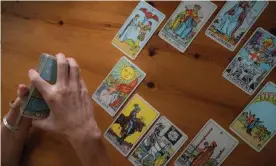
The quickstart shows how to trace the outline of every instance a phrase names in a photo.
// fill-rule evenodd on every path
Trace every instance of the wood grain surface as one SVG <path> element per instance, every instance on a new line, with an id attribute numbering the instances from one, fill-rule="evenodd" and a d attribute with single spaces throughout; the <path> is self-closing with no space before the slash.
<path id="1" fill-rule="evenodd" d="M 230 124 L 256 94 L 249 96 L 221 76 L 224 69 L 256 28 L 260 26 L 269 31 L 275 31 L 276 25 L 276 2 L 271 2 L 247 34 L 234 52 L 229 51 L 206 36 L 205 31 L 225 2 L 213 2 L 219 7 L 211 17 L 184 54 L 182 54 L 158 37 L 158 33 L 180 2 L 153 2 L 154 6 L 166 15 L 165 20 L 151 38 L 134 63 L 147 73 L 147 76 L 135 92 L 140 94 L 143 98 L 185 132 L 189 136 L 188 140 L 168 165 L 172 165 L 175 159 L 207 121 L 212 118 L 241 141 L 239 145 L 223 164 L 225 166 L 265 166 L 276 165 L 276 138 L 272 139 L 270 143 L 259 153 L 255 151 L 228 129 Z M 54 54 L 61 52 L 68 56 L 75 58 L 81 67 L 81 75 L 86 82 L 91 95 L 123 54 L 110 43 L 112 39 L 135 7 L 138 2 L 1 2 L 2 16 L 1 24 L 2 64 L 2 115 L 8 112 L 8 102 L 16 97 L 16 91 L 19 83 L 29 84 L 27 73 L 30 68 L 35 68 L 40 54 L 44 52 Z M 57 135 L 40 131 L 34 131 L 27 143 L 23 158 L 23 165 L 32 166 L 80 166 L 80 162 L 74 151 L 65 139 Z M 101 129 L 105 131 L 112 121 L 112 117 L 93 101 L 96 114 L 96 118 Z M 114 165 L 131 165 L 129 161 L 120 154 L 111 144 L 104 140 L 106 147 Z M 265 80 L 260 88 L 268 81 L 276 82 L 276 69 Z M 155 87 L 149 89 L 148 82 L 154 83 Z M 153 56 L 149 56 L 153 49 L 157 53 Z"/>

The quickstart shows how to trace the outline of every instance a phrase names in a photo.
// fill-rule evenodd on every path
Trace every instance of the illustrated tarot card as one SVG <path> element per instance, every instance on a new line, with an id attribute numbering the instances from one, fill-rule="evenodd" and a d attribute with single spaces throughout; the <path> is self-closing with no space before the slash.
<path id="1" fill-rule="evenodd" d="M 159 33 L 159 36 L 178 50 L 183 53 L 188 47 L 201 29 L 202 28 L 213 13 L 216 10 L 217 6 L 211 2 L 207 1 L 182 1 L 170 18 Z"/>
<path id="2" fill-rule="evenodd" d="M 175 162 L 175 166 L 203 166 L 207 165 L 210 166 L 218 166 L 222 164 L 225 159 L 229 156 L 239 143 L 237 139 L 236 139 L 219 125 L 214 121 L 210 119 L 190 143 L 183 152 L 178 158 Z"/>
<path id="3" fill-rule="evenodd" d="M 159 112 L 156 110 L 148 103 L 141 97 L 137 94 L 135 94 L 126 105 L 121 112 L 108 128 L 104 135 L 107 140 L 119 151 L 126 157 L 131 151 L 146 132 L 159 116 Z"/>
<path id="4" fill-rule="evenodd" d="M 112 41 L 112 44 L 133 60 L 135 59 L 143 48 L 155 31 L 164 19 L 165 15 L 147 3 L 148 2 L 141 1 L 134 10 L 116 35 Z"/>
<path id="5" fill-rule="evenodd" d="M 264 10 L 268 6 L 268 1 L 227 1 L 216 17 L 209 26 L 206 31 L 206 35 L 220 44 L 229 50 L 234 51 L 237 46 L 242 39 Z"/>
<path id="6" fill-rule="evenodd" d="M 276 37 L 268 32 L 261 28 L 257 28 L 256 30 L 250 38 L 241 49 L 232 61 L 223 72 L 223 77 L 224 77 L 231 82 L 250 95 L 252 95 L 255 91 L 261 84 L 265 78 L 272 70 L 276 65 Z"/>
<path id="7" fill-rule="evenodd" d="M 92 97 L 102 108 L 112 116 L 114 116 L 121 107 L 132 93 L 138 86 L 144 78 L 146 74 L 134 64 L 131 61 L 124 57 L 122 57 L 119 61 L 114 67 L 95 92 Z"/>
<path id="8" fill-rule="evenodd" d="M 260 92 L 256 96 L 247 106 L 233 122 L 230 126 L 230 129 L 238 135 L 242 139 L 254 149 L 258 152 L 260 152 L 271 139 L 272 139 L 276 132 L 276 85 L 269 81 Z"/>
<path id="9" fill-rule="evenodd" d="M 136 166 L 165 166 L 172 159 L 175 154 L 180 148 L 188 138 L 184 133 L 168 120 L 166 117 L 162 116 L 155 124 L 148 133 L 134 150 L 129 157 L 129 160 Z"/>
<path id="10" fill-rule="evenodd" d="M 49 114 L 49 110 L 48 106 L 39 92 L 35 87 L 31 86 L 29 87 L 30 91 L 28 98 L 23 104 L 22 109 L 21 107 L 22 115 L 23 116 L 36 119 L 41 119 L 46 118 Z M 37 70 L 40 74 L 41 77 L 46 81 L 51 84 L 55 84 L 57 77 L 57 67 L 56 58 L 48 54 L 43 53 L 40 57 L 39 64 L 37 68 Z"/>

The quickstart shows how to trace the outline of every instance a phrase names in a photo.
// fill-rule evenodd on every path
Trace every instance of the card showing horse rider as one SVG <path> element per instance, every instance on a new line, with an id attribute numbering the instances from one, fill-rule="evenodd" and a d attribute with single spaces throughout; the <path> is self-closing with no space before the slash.
<path id="1" fill-rule="evenodd" d="M 199 132 L 190 143 L 178 158 L 175 162 L 175 166 L 220 166 L 223 162 L 232 152 L 235 149 L 239 142 L 229 133 L 214 121 L 210 119 Z"/>
<path id="2" fill-rule="evenodd" d="M 216 10 L 217 6 L 211 2 L 207 1 L 182 1 L 165 25 L 159 33 L 159 36 L 178 50 L 183 53 L 188 47 L 204 25 L 213 13 Z"/>
<path id="3" fill-rule="evenodd" d="M 207 36 L 208 36 L 215 41 L 231 51 L 234 51 L 242 39 L 258 18 L 267 6 L 269 1 L 227 1 L 216 17 L 212 22 L 205 32 Z"/>
<path id="4" fill-rule="evenodd" d="M 268 32 L 261 28 L 257 28 L 257 29 L 246 43 L 241 49 L 229 65 L 227 66 L 222 75 L 225 78 L 250 95 L 252 95 L 261 84 L 263 81 L 276 65 L 276 37 Z"/>
<path id="5" fill-rule="evenodd" d="M 129 160 L 136 166 L 163 166 L 167 165 L 170 160 L 172 159 L 175 154 L 180 148 L 188 138 L 186 134 L 185 134 L 178 128 L 167 119 L 166 117 L 162 116 L 155 124 L 148 133 L 134 150 L 129 157 Z"/>
<path id="6" fill-rule="evenodd" d="M 155 8 L 151 6 L 151 5 L 144 1 L 141 1 L 134 10 L 123 25 L 112 41 L 112 44 L 126 55 L 133 60 L 135 59 L 143 48 L 164 19 L 165 15 Z"/>
<path id="7" fill-rule="evenodd" d="M 260 152 L 271 139 L 272 139 L 276 132 L 276 86 L 273 82 L 268 82 L 265 86 L 248 105 L 233 122 L 230 126 L 230 129 L 238 135 L 242 139 L 254 149 L 258 152 Z"/>
<path id="8" fill-rule="evenodd" d="M 104 135 L 107 140 L 119 151 L 126 157 L 131 151 L 146 132 L 159 116 L 159 112 L 156 110 L 148 103 L 141 97 L 137 94 L 135 94 L 126 105 L 121 112 L 108 128 Z"/>
<path id="9" fill-rule="evenodd" d="M 95 92 L 92 97 L 102 108 L 112 116 L 114 116 L 125 102 L 128 98 L 141 82 L 144 78 L 146 75 L 145 73 L 129 60 L 126 57 L 122 57 L 119 61 L 113 68 L 106 78 L 104 79 L 102 83 L 99 87 Z"/>

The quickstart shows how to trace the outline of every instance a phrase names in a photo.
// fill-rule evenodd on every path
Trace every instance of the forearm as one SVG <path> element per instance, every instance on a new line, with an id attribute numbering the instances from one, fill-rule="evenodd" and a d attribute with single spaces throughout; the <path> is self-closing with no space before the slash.
<path id="1" fill-rule="evenodd" d="M 16 137 L 5 127 L 3 123 L 1 125 L 1 146 L 2 156 L 1 165 L 6 166 L 15 166 L 17 165 L 19 161 L 19 157 L 23 144 L 24 143 L 17 142 L 21 140 L 16 140 Z"/>
<path id="2" fill-rule="evenodd" d="M 1 145 L 2 157 L 1 164 L 4 166 L 14 166 L 18 165 L 23 147 L 25 139 L 26 139 L 28 132 L 28 127 L 30 123 L 27 119 L 22 119 L 18 130 L 14 131 L 9 130 L 2 122 L 1 127 Z M 19 116 L 19 110 L 15 109 L 17 110 L 10 110 L 6 116 L 6 120 L 8 124 L 13 126 L 16 124 L 17 118 Z"/>
<path id="3" fill-rule="evenodd" d="M 77 133 L 79 134 L 73 134 L 75 135 L 68 138 L 68 139 L 71 143 L 73 147 L 76 151 L 83 165 L 84 166 L 107 166 L 111 165 L 110 160 L 106 152 L 104 145 L 102 141 L 101 133 L 99 130 L 91 132 L 94 129 L 89 129 L 91 130 L 86 132 L 85 130 Z"/>
<path id="4" fill-rule="evenodd" d="M 103 144 L 101 139 L 100 139 L 96 141 L 88 140 L 81 142 L 72 144 L 78 155 L 83 165 L 84 166 L 107 166 L 111 165 L 110 160 L 105 150 L 105 148 Z"/>

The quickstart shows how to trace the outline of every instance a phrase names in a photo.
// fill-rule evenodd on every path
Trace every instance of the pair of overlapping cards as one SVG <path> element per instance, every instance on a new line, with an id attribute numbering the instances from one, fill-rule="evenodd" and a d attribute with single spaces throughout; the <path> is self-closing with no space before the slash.
<path id="1" fill-rule="evenodd" d="M 169 19 L 165 25 L 159 33 L 160 37 L 182 52 L 184 52 L 191 43 L 194 38 L 215 10 L 216 9 L 216 5 L 210 2 L 199 2 L 185 1 L 180 4 L 176 10 Z M 124 24 L 116 35 L 112 41 L 112 44 L 126 55 L 133 60 L 136 58 L 151 37 L 164 19 L 165 19 L 165 15 L 147 3 L 142 0 L 137 6 L 128 18 Z"/>
<path id="2" fill-rule="evenodd" d="M 205 33 L 208 36 L 229 50 L 234 51 L 242 39 L 261 14 L 268 4 L 268 1 L 227 1 L 223 7 L 209 26 Z M 214 3 L 206 1 L 184 1 L 183 0 L 165 24 L 159 33 L 159 36 L 178 50 L 184 52 L 214 12 L 217 7 Z M 112 44 L 119 49 L 129 57 L 134 60 L 143 48 L 147 42 L 164 19 L 165 15 L 152 6 L 145 2 L 140 2 L 128 18 L 115 37 L 112 41 Z"/>
<path id="3" fill-rule="evenodd" d="M 129 161 L 135 165 L 153 166 L 157 165 L 164 166 L 168 163 L 189 137 L 164 116 L 159 117 L 160 113 L 155 109 L 139 95 L 135 94 L 129 101 L 105 132 L 104 136 L 123 156 L 128 157 Z M 200 165 L 206 163 L 210 163 L 210 165 L 220 165 L 230 154 L 238 144 L 238 141 L 213 120 L 209 120 L 176 161 L 175 164 L 179 166 L 182 165 Z"/>
<path id="4" fill-rule="evenodd" d="M 264 79 L 276 65 L 276 55 L 275 36 L 261 28 L 258 28 L 243 47 L 224 72 L 223 76 L 247 93 L 251 95 L 259 86 Z M 217 15 L 205 32 L 207 36 L 219 43 L 226 48 L 232 51 L 236 48 L 245 35 L 269 3 L 266 1 L 228 1 Z M 180 4 L 161 30 L 159 36 L 178 50 L 184 52 L 188 47 L 217 8 L 217 6 L 211 2 L 205 1 L 200 2 L 192 1 L 185 1 Z M 140 2 L 126 21 L 113 40 L 112 44 L 122 51 L 125 55 L 134 60 L 158 27 L 165 17 L 165 15 L 145 2 Z"/>
<path id="5" fill-rule="evenodd" d="M 172 159 L 175 154 L 182 146 L 188 138 L 186 134 L 163 116 L 159 117 L 160 113 L 155 109 L 139 95 L 135 94 L 124 107 L 120 113 L 108 128 L 104 135 L 107 140 L 119 151 L 135 165 L 153 166 L 156 165 L 166 165 Z M 274 83 L 269 82 L 240 114 L 230 126 L 231 130 L 258 152 L 262 150 L 267 143 L 272 139 L 276 131 L 276 124 L 275 120 L 276 114 L 276 87 Z M 175 162 L 175 166 L 210 165 L 216 166 L 222 164 L 225 159 L 229 156 L 239 143 L 236 139 L 213 120 L 209 120 L 194 138 L 178 158 Z"/>
<path id="6" fill-rule="evenodd" d="M 166 165 L 189 137 L 162 115 L 158 120 L 159 112 L 136 93 L 124 107 L 105 133 L 105 138 L 125 156 L 129 156 L 129 160 L 135 165 Z M 253 94 L 258 87 L 275 65 L 275 37 L 263 29 L 259 27 L 253 34 L 223 73 L 223 76 L 235 84 L 249 94 Z M 274 119 L 276 118 L 276 89 L 275 84 L 269 82 L 230 125 L 230 129 L 257 151 L 261 151 L 264 147 L 275 134 L 276 130 Z M 233 51 L 269 3 L 265 1 L 236 2 L 228 1 L 223 7 L 206 31 L 206 35 L 230 50 Z M 238 145 L 238 141 L 214 121 L 209 120 L 174 163 L 178 166 L 207 165 L 220 165 Z M 180 51 L 184 52 L 216 9 L 216 5 L 210 2 L 183 1 L 178 7 L 161 30 L 159 36 Z M 125 57 L 122 57 L 101 84 L 92 97 L 102 107 L 112 116 L 114 116 L 145 77 L 145 73 Z M 114 45 L 130 58 L 134 60 L 166 16 L 145 2 L 140 2 L 112 41 Z"/>

